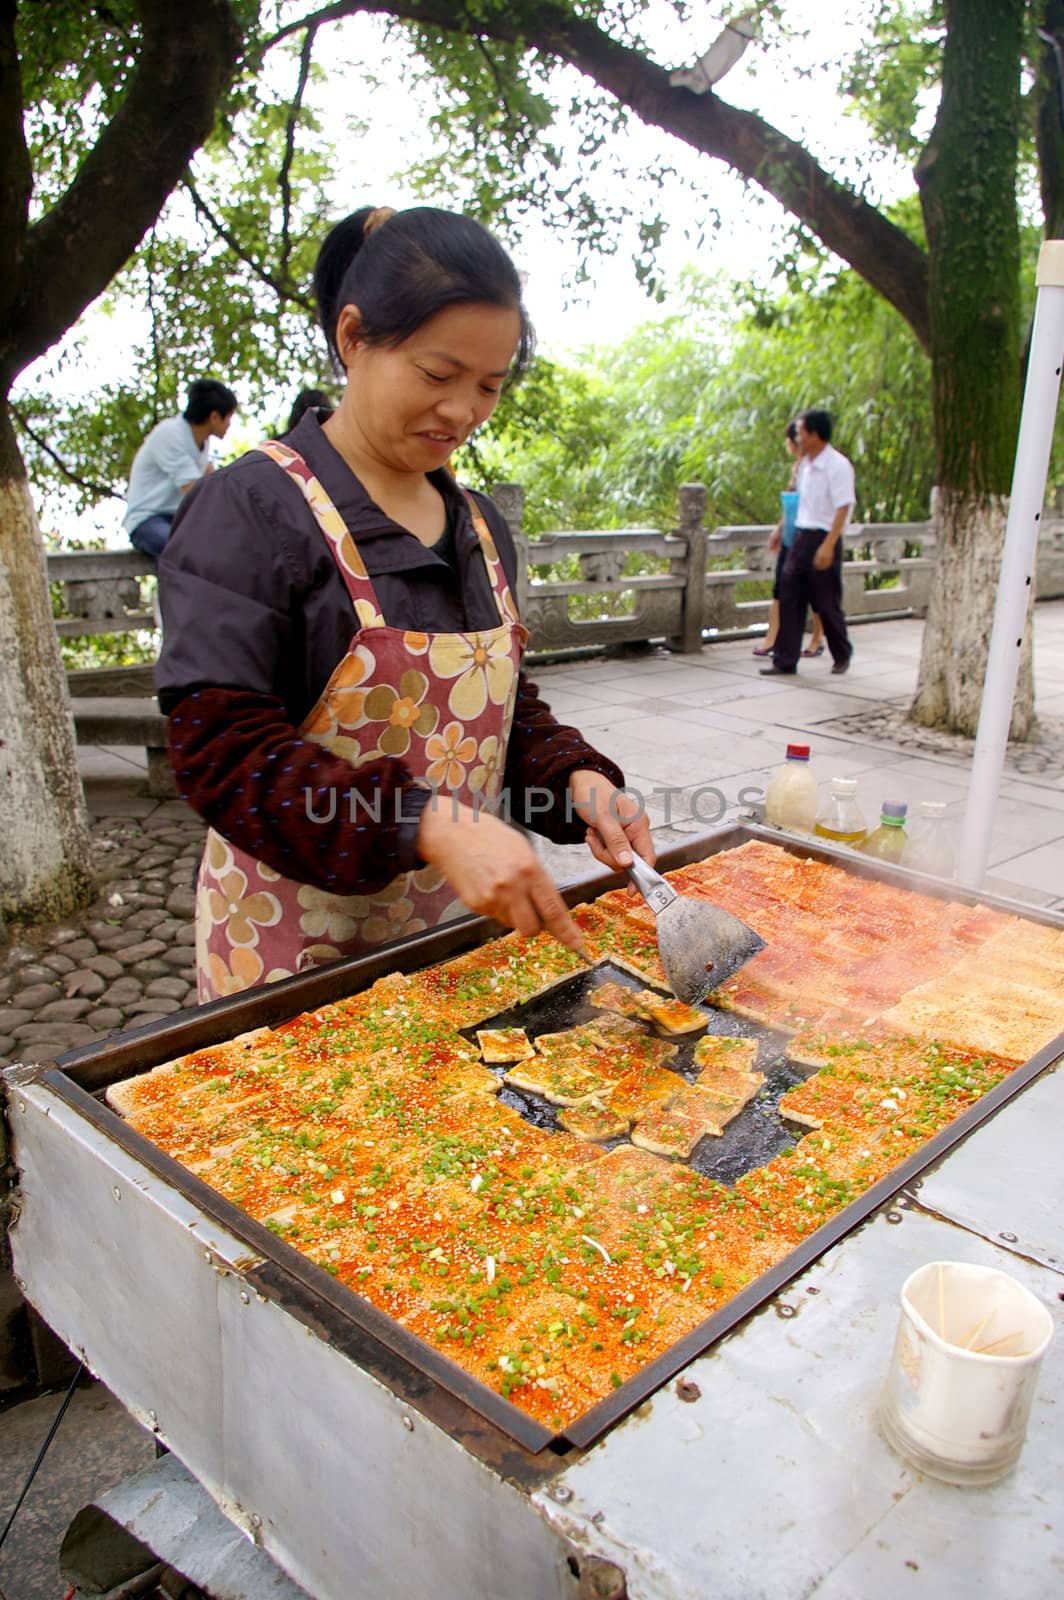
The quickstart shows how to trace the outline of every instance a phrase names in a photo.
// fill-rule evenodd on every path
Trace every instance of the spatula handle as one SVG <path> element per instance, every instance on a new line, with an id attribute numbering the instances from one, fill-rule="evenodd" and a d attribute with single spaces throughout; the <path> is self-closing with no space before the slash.
<path id="1" fill-rule="evenodd" d="M 627 869 L 628 877 L 657 916 L 678 897 L 676 893 L 663 877 L 639 856 L 635 854 L 632 864 Z"/>

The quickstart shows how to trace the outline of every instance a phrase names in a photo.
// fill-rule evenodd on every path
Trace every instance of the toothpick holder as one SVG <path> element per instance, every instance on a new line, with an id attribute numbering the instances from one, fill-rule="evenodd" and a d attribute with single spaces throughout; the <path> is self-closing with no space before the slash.
<path id="1" fill-rule="evenodd" d="M 902 1287 L 899 1326 L 880 1409 L 880 1424 L 889 1443 L 924 1473 L 954 1484 L 973 1485 L 992 1483 L 1013 1467 L 1022 1449 L 1040 1364 L 1052 1337 L 1053 1323 L 1045 1306 L 1011 1276 L 991 1268 L 956 1262 L 931 1262 L 912 1273 Z"/>

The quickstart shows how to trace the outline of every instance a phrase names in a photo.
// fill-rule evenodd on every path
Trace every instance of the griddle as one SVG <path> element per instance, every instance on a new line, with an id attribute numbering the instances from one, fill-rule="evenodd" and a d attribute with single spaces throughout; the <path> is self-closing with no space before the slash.
<path id="1" fill-rule="evenodd" d="M 1042 1049 L 884 1178 L 872 1186 L 691 1332 L 564 1431 L 553 1433 L 415 1336 L 205 1185 L 124 1122 L 100 1098 L 107 1087 L 180 1055 L 224 1041 L 249 1028 L 279 1025 L 293 1016 L 361 991 L 389 972 L 413 972 L 479 945 L 506 931 L 486 919 L 470 917 L 384 948 L 370 956 L 338 963 L 199 1008 L 68 1054 L 54 1066 L 29 1069 L 29 1076 L 56 1094 L 264 1260 L 246 1273 L 249 1289 L 276 1302 L 452 1433 L 475 1453 L 501 1467 L 514 1481 L 539 1482 L 559 1457 L 593 1442 L 881 1207 L 903 1203 L 905 1188 L 1064 1054 L 1064 1034 Z M 710 1007 L 710 1032 L 760 1036 L 764 1040 L 758 1066 L 768 1079 L 763 1096 L 734 1120 L 720 1140 L 702 1140 L 690 1164 L 726 1184 L 771 1157 L 795 1137 L 777 1113 L 779 1096 L 804 1076 L 786 1062 L 785 1036 Z M 659 864 L 664 872 L 757 839 L 866 877 L 953 903 L 979 903 L 1058 928 L 1062 919 L 1035 908 L 926 879 L 902 869 L 744 823 L 715 830 L 664 853 Z M 553 1032 L 596 1014 L 586 1003 L 592 975 L 584 972 L 533 1004 L 501 1013 L 497 1020 Z M 568 889 L 564 897 L 571 907 L 626 884 L 623 876 L 602 874 Z M 522 1113 L 532 1118 L 554 1117 L 554 1110 L 521 1093 Z M 608 967 L 597 972 L 636 988 L 630 975 Z M 689 1073 L 692 1042 L 678 1057 L 679 1071 Z"/>

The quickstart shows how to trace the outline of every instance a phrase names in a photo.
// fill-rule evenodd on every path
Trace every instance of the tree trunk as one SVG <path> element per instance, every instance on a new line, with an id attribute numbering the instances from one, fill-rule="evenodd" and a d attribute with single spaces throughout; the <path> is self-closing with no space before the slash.
<path id="1" fill-rule="evenodd" d="M 1051 35 L 1053 42 L 1042 39 L 1035 92 L 1036 119 L 1035 127 L 1040 189 L 1046 238 L 1064 237 L 1064 0 L 1045 0 L 1042 19 L 1043 31 Z"/>
<path id="2" fill-rule="evenodd" d="M 973 630 L 971 618 L 986 613 L 988 596 L 992 607 L 1000 566 L 1001 547 L 1008 504 L 1006 497 L 991 496 L 977 503 L 968 495 L 940 490 L 935 501 L 939 556 L 926 619 L 917 696 L 911 714 L 914 720 L 926 726 L 948 728 L 974 737 L 977 730 L 985 675 L 990 619 L 984 632 Z M 1029 626 L 1020 664 L 1010 732 L 1017 740 L 1031 736 L 1033 715 L 1032 664 Z"/>
<path id="3" fill-rule="evenodd" d="M 33 176 L 23 123 L 23 89 L 14 0 L 0 0 L 0 920 L 51 921 L 82 905 L 92 892 L 88 823 L 78 773 L 66 684 L 51 615 L 42 542 L 6 403 L 14 378 L 68 329 L 129 258 L 211 128 L 219 101 L 231 82 L 244 35 L 232 0 L 185 0 L 179 15 L 168 0 L 135 0 L 139 45 L 120 100 L 92 146 L 85 150 L 66 192 L 31 223 Z M 41 5 L 26 26 L 49 27 Z M 255 7 L 240 6 L 249 28 Z"/>
<path id="4" fill-rule="evenodd" d="M 933 581 L 912 718 L 923 724 L 973 734 L 976 728 L 994 611 L 1020 408 L 1019 238 L 1015 198 L 1024 0 L 947 0 L 942 99 L 935 128 L 917 170 L 930 254 L 929 299 L 937 473 L 940 495 L 938 563 Z M 1028 736 L 1034 721 L 1029 628 L 1012 720 L 1015 736 Z"/>
<path id="5" fill-rule="evenodd" d="M 49 921 L 65 916 L 91 898 L 93 887 L 88 822 L 76 761 L 72 719 L 51 611 L 43 546 L 25 472 L 4 403 L 0 408 L 0 841 L 0 920 Z"/>

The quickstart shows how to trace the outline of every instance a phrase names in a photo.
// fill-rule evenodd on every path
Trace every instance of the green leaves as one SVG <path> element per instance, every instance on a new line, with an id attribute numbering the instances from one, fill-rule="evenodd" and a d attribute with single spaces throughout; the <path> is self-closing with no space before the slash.
<path id="1" fill-rule="evenodd" d="M 857 465 L 859 515 L 879 521 L 926 518 L 933 472 L 928 361 L 904 321 L 851 272 L 823 276 L 815 293 L 754 294 L 690 273 L 685 277 L 670 317 L 638 328 L 616 348 L 588 350 L 572 365 L 538 362 L 526 383 L 501 405 L 477 447 L 475 470 L 484 486 L 505 479 L 526 486 L 526 530 L 532 535 L 564 527 L 672 526 L 681 482 L 701 481 L 708 489 L 710 525 L 775 522 L 790 464 L 782 446 L 785 425 L 801 409 L 824 404 L 837 415 L 838 443 Z"/>
<path id="2" fill-rule="evenodd" d="M 56 495 L 76 514 L 111 494 L 122 497 L 133 454 L 152 425 L 182 407 L 188 382 L 196 376 L 217 376 L 237 390 L 243 412 L 274 413 L 281 426 L 295 392 L 304 385 L 329 387 L 329 373 L 322 340 L 315 326 L 310 284 L 316 250 L 333 209 L 326 194 L 336 162 L 312 110 L 294 102 L 299 40 L 295 40 L 252 94 L 238 95 L 186 180 L 99 304 L 128 353 L 120 381 L 96 383 L 88 394 L 58 398 L 69 386 L 68 368 L 86 363 L 92 343 L 66 345 L 48 359 L 16 398 L 16 423 L 37 496 Z M 76 108 L 75 69 L 47 74 L 40 67 L 41 92 L 55 98 L 59 89 L 70 88 L 70 116 Z M 83 126 L 71 151 L 45 170 L 48 181 L 62 182 L 64 161 L 80 159 L 93 128 Z M 41 103 L 40 117 L 59 116 L 50 99 Z"/>
<path id="3" fill-rule="evenodd" d="M 841 90 L 852 97 L 862 117 L 884 149 L 911 161 L 922 151 L 927 129 L 919 126 L 938 93 L 945 31 L 943 0 L 878 0 L 867 43 L 858 52 L 842 79 Z"/>

